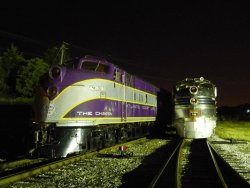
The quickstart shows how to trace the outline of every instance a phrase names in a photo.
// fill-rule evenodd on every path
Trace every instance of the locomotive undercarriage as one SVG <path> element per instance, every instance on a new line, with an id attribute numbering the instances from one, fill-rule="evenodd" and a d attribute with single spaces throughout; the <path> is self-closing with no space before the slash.
<path id="1" fill-rule="evenodd" d="M 104 125 L 95 126 L 79 127 L 58 127 L 54 124 L 40 125 L 40 128 L 35 132 L 34 141 L 35 145 L 33 150 L 29 153 L 33 157 L 40 157 L 55 158 L 66 157 L 73 154 L 95 150 L 97 150 L 117 144 L 125 142 L 130 139 L 135 139 L 133 138 L 144 136 L 149 134 L 151 122 L 145 122 L 141 123 L 132 123 L 124 124 Z"/>

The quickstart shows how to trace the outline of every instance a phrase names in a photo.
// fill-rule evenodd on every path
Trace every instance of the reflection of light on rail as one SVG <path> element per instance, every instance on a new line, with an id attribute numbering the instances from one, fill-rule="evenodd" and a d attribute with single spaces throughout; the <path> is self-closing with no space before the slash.
<path id="1" fill-rule="evenodd" d="M 72 153 L 76 151 L 79 151 L 79 145 L 81 141 L 82 138 L 81 129 L 78 129 L 75 134 L 76 135 L 72 136 L 67 148 L 65 151 L 64 156 L 65 156 L 70 153 Z"/>

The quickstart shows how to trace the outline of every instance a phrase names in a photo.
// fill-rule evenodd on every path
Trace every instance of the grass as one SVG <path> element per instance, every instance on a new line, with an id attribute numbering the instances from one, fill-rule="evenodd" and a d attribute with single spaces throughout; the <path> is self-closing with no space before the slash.
<path id="1" fill-rule="evenodd" d="M 3 104 L 11 105 L 20 104 L 32 104 L 34 99 L 30 98 L 24 98 L 18 97 L 20 98 L 0 98 L 0 105 Z"/>
<path id="2" fill-rule="evenodd" d="M 241 140 L 250 141 L 250 122 L 231 121 L 230 121 L 218 121 L 217 124 L 215 131 L 216 134 L 220 137 L 224 139 L 232 139 Z"/>

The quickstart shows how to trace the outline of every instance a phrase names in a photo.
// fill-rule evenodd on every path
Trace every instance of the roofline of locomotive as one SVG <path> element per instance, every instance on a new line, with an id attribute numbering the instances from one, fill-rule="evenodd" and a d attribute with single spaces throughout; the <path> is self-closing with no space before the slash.
<path id="1" fill-rule="evenodd" d="M 157 94 L 161 88 L 152 83 L 151 82 L 140 77 L 135 75 L 128 71 L 126 71 L 126 69 L 115 64 L 108 60 L 107 59 L 94 56 L 88 55 L 86 55 L 78 59 L 78 63 L 75 69 L 78 70 L 81 70 L 81 66 L 84 61 L 91 61 L 96 62 L 107 65 L 114 68 L 111 68 L 109 72 L 110 73 L 106 73 L 107 75 L 111 74 L 114 69 L 117 68 L 121 71 L 122 75 L 124 73 L 126 73 L 134 77 L 134 79 L 137 79 L 150 85 L 156 88 L 156 93 L 152 93 L 153 94 Z M 62 65 L 54 65 L 49 68 L 51 69 L 53 67 L 62 67 L 64 69 L 68 69 Z M 143 92 L 151 93 L 150 91 L 145 91 Z M 69 68 L 73 70 L 74 70 L 74 68 Z M 92 73 L 95 74 L 97 73 Z M 139 88 L 134 88 L 137 89 Z M 53 80 L 52 78 L 51 80 Z"/>
<path id="2" fill-rule="evenodd" d="M 112 63 L 112 60 L 108 60 L 105 58 L 89 55 L 86 55 L 83 57 L 79 59 L 81 60 L 85 60 L 85 59 L 98 61 L 102 63 L 103 64 L 105 64 L 113 66 L 119 68 L 119 70 L 121 70 L 124 74 L 124 72 L 134 76 L 136 78 L 141 80 L 142 81 L 152 85 L 153 86 L 157 88 L 161 88 L 159 87 L 147 80 L 138 76 L 137 76 L 129 71 L 126 70 L 126 68 L 115 63 Z"/>

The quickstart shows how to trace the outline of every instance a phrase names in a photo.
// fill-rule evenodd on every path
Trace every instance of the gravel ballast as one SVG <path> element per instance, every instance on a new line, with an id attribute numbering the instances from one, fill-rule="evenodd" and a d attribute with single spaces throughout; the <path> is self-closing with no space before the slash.
<path id="1" fill-rule="evenodd" d="M 25 187 L 51 187 L 49 188 L 58 187 L 103 187 L 101 188 L 110 187 L 121 187 L 124 183 L 124 175 L 128 174 L 143 164 L 144 159 L 158 149 L 168 144 L 171 140 L 163 139 L 151 139 L 153 140 L 146 139 L 145 141 L 128 145 L 128 151 L 134 154 L 130 157 L 120 157 L 119 154 L 118 148 L 113 149 L 108 153 L 104 154 L 88 159 L 83 160 L 43 174 L 31 178 L 25 181 L 20 181 L 5 187 L 14 187 L 18 188 Z M 225 156 L 225 159 L 233 168 L 236 168 L 241 176 L 243 176 L 250 184 L 250 143 L 245 141 L 237 141 L 233 143 L 229 140 L 222 139 L 215 135 L 207 140 L 209 140 L 221 156 Z M 226 157 L 230 155 L 230 159 Z"/>
<path id="2" fill-rule="evenodd" d="M 222 156 L 225 161 L 233 168 L 250 184 L 250 142 L 245 141 L 233 140 L 228 140 L 222 139 L 215 135 L 213 137 L 209 138 L 209 140 L 220 156 Z"/>
<path id="3" fill-rule="evenodd" d="M 25 181 L 20 181 L 5 187 L 13 187 L 18 188 L 25 187 L 51 187 L 63 187 L 67 188 L 72 187 L 118 187 L 123 184 L 122 179 L 123 175 L 137 168 L 142 162 L 144 158 L 152 153 L 157 149 L 168 143 L 169 141 L 165 139 L 158 139 L 148 140 L 148 139 L 141 143 L 136 143 L 128 146 L 128 152 L 134 153 L 132 157 L 100 157 L 95 157 L 91 159 L 86 159 L 70 165 L 36 176 Z M 113 156 L 117 156 L 118 153 L 118 149 L 115 149 L 107 154 L 112 154 Z"/>

